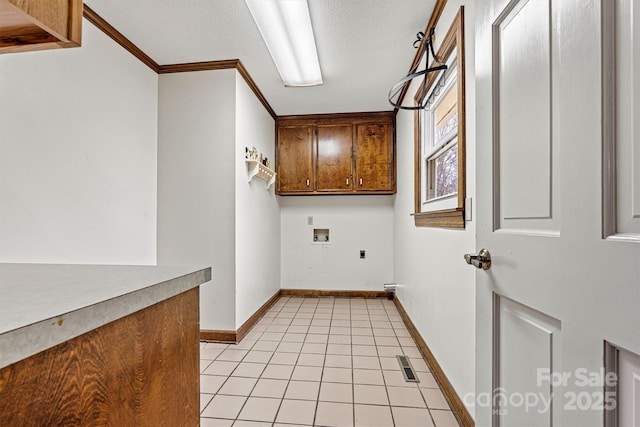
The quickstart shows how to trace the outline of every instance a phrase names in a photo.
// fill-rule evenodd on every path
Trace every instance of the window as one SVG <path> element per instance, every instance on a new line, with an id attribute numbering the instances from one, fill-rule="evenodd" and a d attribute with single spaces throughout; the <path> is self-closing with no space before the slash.
<path id="1" fill-rule="evenodd" d="M 437 53 L 437 58 L 448 65 L 446 70 L 429 75 L 417 92 L 415 100 L 416 104 L 425 105 L 424 109 L 417 110 L 415 114 L 416 130 L 416 141 L 415 145 L 416 167 L 415 212 L 414 216 L 416 226 L 464 228 L 465 174 L 465 124 L 464 117 L 465 107 L 464 84 L 463 19 L 463 9 L 461 8 Z"/>
<path id="2" fill-rule="evenodd" d="M 447 70 L 439 76 L 439 80 L 433 85 L 425 106 L 421 113 L 422 130 L 421 141 L 421 169 L 421 211 L 428 211 L 429 205 L 437 201 L 443 202 L 456 196 L 458 191 L 458 116 L 457 101 L 456 64 L 453 60 L 448 66 Z"/>

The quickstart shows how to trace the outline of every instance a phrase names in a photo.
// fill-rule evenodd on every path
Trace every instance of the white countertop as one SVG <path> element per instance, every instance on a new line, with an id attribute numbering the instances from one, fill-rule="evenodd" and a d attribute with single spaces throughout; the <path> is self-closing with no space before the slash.
<path id="1" fill-rule="evenodd" d="M 23 264 L 0 264 L 0 369 L 36 353 L 94 329 L 105 324 L 205 283 L 211 279 L 211 268 L 198 268 L 179 266 L 131 266 L 97 265 Z"/>

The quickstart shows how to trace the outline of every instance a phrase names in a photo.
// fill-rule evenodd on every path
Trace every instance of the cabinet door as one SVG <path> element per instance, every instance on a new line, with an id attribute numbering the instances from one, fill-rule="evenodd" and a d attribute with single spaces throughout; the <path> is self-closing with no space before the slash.
<path id="1" fill-rule="evenodd" d="M 352 191 L 353 187 L 352 160 L 352 140 L 353 131 L 351 125 L 319 125 L 317 128 L 317 159 L 316 163 L 317 191 Z"/>
<path id="2" fill-rule="evenodd" d="M 277 176 L 277 184 L 278 193 L 297 192 L 310 192 L 314 190 L 313 181 L 313 126 L 294 126 L 290 127 L 278 127 L 278 142 L 277 147 L 278 153 Z"/>
<path id="3" fill-rule="evenodd" d="M 356 170 L 356 181 L 355 185 L 357 191 L 394 191 L 394 167 L 393 126 L 389 123 L 382 124 L 360 124 L 356 126 L 355 156 Z"/>

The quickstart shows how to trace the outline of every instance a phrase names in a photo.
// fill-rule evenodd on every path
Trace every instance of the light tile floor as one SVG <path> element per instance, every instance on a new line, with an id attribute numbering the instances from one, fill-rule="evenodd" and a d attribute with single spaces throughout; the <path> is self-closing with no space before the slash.
<path id="1" fill-rule="evenodd" d="M 239 344 L 201 343 L 201 426 L 255 426 L 287 427 L 299 426 L 436 427 L 459 426 L 392 301 L 380 299 L 342 298 L 281 297 Z M 415 383 L 405 381 L 395 355 L 408 355 L 420 381 Z"/>

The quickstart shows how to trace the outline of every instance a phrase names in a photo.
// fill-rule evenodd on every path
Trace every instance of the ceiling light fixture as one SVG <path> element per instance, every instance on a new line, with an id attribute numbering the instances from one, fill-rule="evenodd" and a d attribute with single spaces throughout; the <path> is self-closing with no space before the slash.
<path id="1" fill-rule="evenodd" d="M 287 86 L 314 86 L 323 84 L 307 0 L 244 0 L 248 7 L 286 87 Z"/>

